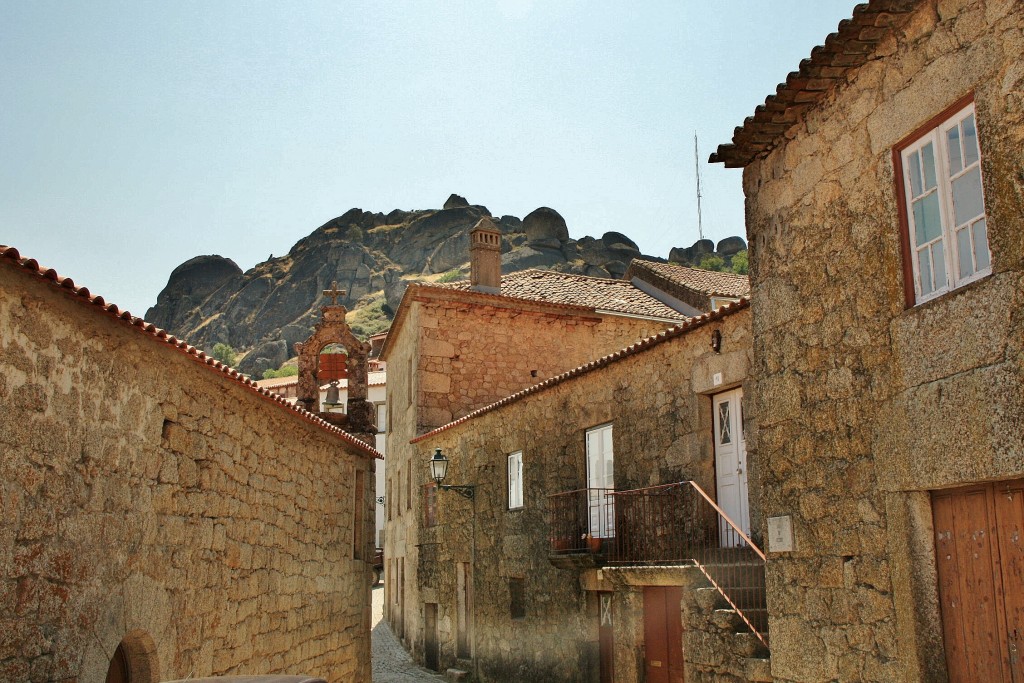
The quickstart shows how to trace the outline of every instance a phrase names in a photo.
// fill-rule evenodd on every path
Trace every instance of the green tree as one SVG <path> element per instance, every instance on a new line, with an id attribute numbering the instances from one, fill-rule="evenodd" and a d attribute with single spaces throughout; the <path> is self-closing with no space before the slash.
<path id="1" fill-rule="evenodd" d="M 725 264 L 724 260 L 722 257 L 712 254 L 705 254 L 701 259 L 698 265 L 698 268 L 712 271 L 723 271 Z"/>
<path id="2" fill-rule="evenodd" d="M 437 281 L 439 283 L 446 283 L 455 281 L 460 280 L 464 278 L 464 276 L 459 269 L 455 268 L 448 271 L 441 276 Z"/>
<path id="3" fill-rule="evenodd" d="M 743 250 L 733 255 L 732 259 L 731 268 L 732 272 L 737 274 L 746 275 L 749 271 L 748 254 L 747 250 Z"/>
<path id="4" fill-rule="evenodd" d="M 237 355 L 235 350 L 230 345 L 220 342 L 219 342 L 214 345 L 210 355 L 215 359 L 230 366 L 234 366 L 237 360 Z"/>
<path id="5" fill-rule="evenodd" d="M 278 369 L 268 369 L 263 372 L 263 379 L 267 379 L 294 376 L 298 376 L 298 369 L 296 365 L 285 365 Z"/>

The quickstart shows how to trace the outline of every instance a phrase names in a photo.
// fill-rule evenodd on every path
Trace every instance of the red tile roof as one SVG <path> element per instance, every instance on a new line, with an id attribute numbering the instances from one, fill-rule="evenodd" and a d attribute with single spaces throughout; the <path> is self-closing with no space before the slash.
<path id="1" fill-rule="evenodd" d="M 639 289 L 627 280 L 607 279 L 535 269 L 531 269 L 502 275 L 501 296 L 526 300 L 587 307 L 598 311 L 683 321 L 687 317 Z M 470 290 L 469 282 L 460 282 L 441 286 L 459 290 Z"/>
<path id="2" fill-rule="evenodd" d="M 409 443 L 416 443 L 487 413 L 562 383 L 642 352 L 692 331 L 705 325 L 719 320 L 749 307 L 749 299 L 745 298 L 720 308 L 713 312 L 689 319 L 683 323 L 651 337 L 646 338 L 625 348 L 553 377 L 471 412 L 463 417 L 411 439 Z"/>
<path id="3" fill-rule="evenodd" d="M 846 82 L 851 73 L 871 59 L 877 45 L 903 24 L 920 0 L 871 0 L 854 7 L 852 18 L 840 22 L 837 31 L 827 36 L 824 44 L 811 49 L 810 58 L 800 61 L 799 70 L 788 75 L 785 82 L 777 86 L 776 93 L 767 97 L 764 104 L 756 107 L 754 115 L 746 118 L 742 126 L 736 128 L 731 144 L 722 144 L 709 158 L 709 163 L 722 163 L 727 167 L 743 167 L 774 149 L 785 132 L 838 85 Z"/>
<path id="4" fill-rule="evenodd" d="M 714 296 L 733 297 L 748 297 L 750 293 L 749 278 L 745 275 L 712 271 L 688 267 L 676 264 L 655 262 L 638 259 L 633 259 L 627 272 L 627 278 L 634 269 L 650 271 L 678 285 L 699 292 Z"/>
<path id="5" fill-rule="evenodd" d="M 23 258 L 15 248 L 0 244 L 0 261 L 21 269 L 82 302 L 93 306 L 96 313 L 133 329 L 153 340 L 171 346 L 211 371 L 215 372 L 255 393 L 279 407 L 321 428 L 368 455 L 382 459 L 383 455 L 354 436 L 327 422 L 310 412 L 289 403 L 287 399 L 267 389 L 258 387 L 255 382 L 236 370 L 152 324 L 121 309 L 112 303 L 107 303 L 102 296 L 94 295 L 85 287 L 78 287 L 71 278 L 60 276 L 55 270 L 41 267 L 35 259 Z"/>

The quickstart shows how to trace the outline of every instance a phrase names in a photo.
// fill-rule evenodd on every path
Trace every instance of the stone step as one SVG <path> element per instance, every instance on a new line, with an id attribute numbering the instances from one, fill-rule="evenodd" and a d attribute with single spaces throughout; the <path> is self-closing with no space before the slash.
<path id="1" fill-rule="evenodd" d="M 469 681 L 469 672 L 454 668 L 447 668 L 445 675 L 445 679 L 452 682 L 463 681 Z"/>
<path id="2" fill-rule="evenodd" d="M 744 633 L 749 632 L 749 627 L 743 618 L 744 616 L 759 633 L 766 634 L 768 630 L 768 617 L 767 610 L 749 610 L 743 611 L 742 616 L 736 611 L 730 608 L 720 608 L 711 612 L 711 622 L 721 630 L 737 633 Z"/>
<path id="3" fill-rule="evenodd" d="M 743 633 L 735 633 L 733 636 L 733 645 L 732 650 L 738 657 L 747 658 L 767 658 L 769 654 L 767 647 L 759 640 L 755 634 L 748 632 Z"/>
<path id="4" fill-rule="evenodd" d="M 743 660 L 744 680 L 750 683 L 770 683 L 774 680 L 772 676 L 769 657 L 752 657 Z"/>

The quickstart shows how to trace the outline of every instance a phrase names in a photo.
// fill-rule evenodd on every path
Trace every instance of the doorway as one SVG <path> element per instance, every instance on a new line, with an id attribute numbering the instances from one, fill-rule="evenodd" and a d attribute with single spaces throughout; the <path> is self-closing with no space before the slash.
<path id="1" fill-rule="evenodd" d="M 592 538 L 611 538 L 615 536 L 615 517 L 614 498 L 608 494 L 615 488 L 612 424 L 586 430 L 586 451 L 588 498 L 588 532 Z"/>
<path id="2" fill-rule="evenodd" d="M 742 388 L 713 396 L 713 416 L 717 503 L 733 522 L 749 537 L 750 533 L 747 463 L 742 414 Z M 727 522 L 720 520 L 720 540 L 723 547 L 735 545 L 739 541 L 729 530 Z"/>
<path id="3" fill-rule="evenodd" d="M 459 562 L 456 566 L 456 596 L 457 600 L 456 609 L 456 656 L 461 659 L 470 659 L 472 655 L 472 628 L 473 594 L 472 579 L 469 563 Z"/>
<path id="4" fill-rule="evenodd" d="M 614 683 L 614 638 L 612 612 L 612 592 L 598 592 L 599 626 L 599 683 Z"/>
<path id="5" fill-rule="evenodd" d="M 682 623 L 681 612 L 682 588 L 677 586 L 646 586 L 644 590 L 644 663 L 646 683 L 684 683 L 684 661 L 682 639 Z"/>
<path id="6" fill-rule="evenodd" d="M 426 603 L 424 606 L 424 623 L 425 637 L 424 648 L 425 664 L 427 668 L 436 671 L 440 671 L 439 656 L 438 617 L 438 605 L 435 603 Z"/>
<path id="7" fill-rule="evenodd" d="M 932 493 L 932 501 L 939 598 L 948 673 L 951 683 L 986 681 L 994 683 L 1018 683 L 1024 680 L 1024 667 L 1020 661 L 1024 648 L 1024 531 L 1024 479 Z"/>

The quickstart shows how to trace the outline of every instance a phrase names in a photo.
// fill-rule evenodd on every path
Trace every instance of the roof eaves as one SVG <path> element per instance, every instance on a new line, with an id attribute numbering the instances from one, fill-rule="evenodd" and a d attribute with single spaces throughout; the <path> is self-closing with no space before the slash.
<path id="1" fill-rule="evenodd" d="M 765 156 L 777 146 L 784 133 L 801 119 L 805 112 L 816 105 L 838 86 L 846 81 L 851 73 L 871 59 L 877 46 L 915 9 L 920 0 L 872 0 L 855 6 L 851 18 L 840 21 L 837 31 L 828 35 L 824 44 L 812 49 L 809 58 L 801 60 L 798 71 L 789 73 L 785 82 L 778 85 L 775 94 L 767 97 L 764 104 L 756 107 L 753 115 L 746 118 L 741 126 L 735 128 L 732 142 L 723 144 L 709 157 L 709 163 L 723 163 L 727 168 L 745 167 L 756 158 Z"/>
<path id="2" fill-rule="evenodd" d="M 605 356 L 560 374 L 475 410 L 460 418 L 411 439 L 410 443 L 415 444 L 482 415 L 558 385 L 568 380 L 604 367 L 683 335 L 705 325 L 719 320 L 749 307 L 749 298 L 741 298 L 740 300 L 698 317 L 692 318 L 674 327 Z"/>
<path id="3" fill-rule="evenodd" d="M 102 296 L 94 295 L 85 287 L 78 287 L 70 277 L 62 277 L 55 270 L 41 267 L 35 259 L 23 258 L 16 248 L 0 244 L 0 260 L 50 282 L 70 296 L 85 304 L 90 304 L 96 308 L 98 313 L 136 330 L 151 339 L 169 345 L 210 370 L 240 384 L 248 390 L 328 432 L 372 457 L 383 459 L 382 454 L 347 432 L 323 420 L 305 409 L 290 404 L 287 399 L 268 389 L 260 387 L 254 381 L 233 368 L 209 356 L 204 352 L 158 327 L 105 300 Z"/>

